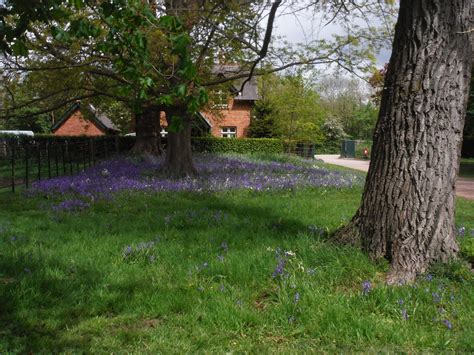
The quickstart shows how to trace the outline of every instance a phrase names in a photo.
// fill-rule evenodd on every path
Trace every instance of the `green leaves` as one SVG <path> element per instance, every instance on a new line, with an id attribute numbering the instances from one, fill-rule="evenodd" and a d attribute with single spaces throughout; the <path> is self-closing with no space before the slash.
<path id="1" fill-rule="evenodd" d="M 179 116 L 172 116 L 171 119 L 171 123 L 168 127 L 168 131 L 174 133 L 176 133 L 182 131 L 184 127 L 183 121 L 181 117 Z"/>
<path id="2" fill-rule="evenodd" d="M 75 20 L 71 21 L 69 32 L 70 35 L 74 37 L 81 38 L 98 37 L 100 33 L 100 29 L 92 24 L 87 18 L 82 18 Z"/>
<path id="3" fill-rule="evenodd" d="M 69 4 L 73 6 L 73 7 L 77 9 L 81 9 L 85 7 L 85 4 L 83 0 L 68 0 Z"/>
<path id="4" fill-rule="evenodd" d="M 15 41 L 11 48 L 14 55 L 17 56 L 27 56 L 28 54 L 28 49 L 23 39 L 20 38 Z"/>
<path id="5" fill-rule="evenodd" d="M 183 30 L 183 23 L 178 17 L 167 15 L 164 16 L 160 17 L 158 21 L 159 26 L 160 26 L 167 30 L 174 32 L 179 32 Z"/>
<path id="6" fill-rule="evenodd" d="M 157 103 L 166 106 L 171 106 L 173 103 L 173 99 L 171 95 L 162 95 L 157 99 Z"/>
<path id="7" fill-rule="evenodd" d="M 184 98 L 186 96 L 187 88 L 185 84 L 181 84 L 176 88 L 175 95 L 178 97 Z"/>
<path id="8" fill-rule="evenodd" d="M 191 43 L 191 37 L 186 33 L 181 33 L 181 34 L 173 36 L 170 37 L 171 42 L 172 44 L 173 52 L 183 57 L 186 57 L 188 52 L 188 47 Z"/>

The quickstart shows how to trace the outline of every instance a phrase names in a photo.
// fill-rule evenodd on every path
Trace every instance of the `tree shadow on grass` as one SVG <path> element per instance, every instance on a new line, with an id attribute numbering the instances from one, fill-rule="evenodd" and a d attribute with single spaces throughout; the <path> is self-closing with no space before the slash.
<path id="1" fill-rule="evenodd" d="M 2 301 L 0 308 L 0 350 L 20 352 L 62 351 L 70 349 L 89 349 L 94 336 L 63 336 L 67 328 L 71 329 L 86 320 L 96 317 L 113 317 L 121 314 L 131 295 L 142 286 L 141 280 L 134 282 L 127 278 L 108 288 L 104 279 L 104 271 L 111 266 L 100 266 L 104 261 L 97 260 L 97 266 L 92 263 L 69 264 L 66 257 L 49 253 L 46 257 L 26 238 L 23 247 L 19 244 L 16 251 L 14 244 L 2 253 L 0 260 L 1 277 L 9 282 L 0 283 L 0 294 Z M 252 194 L 236 199 L 228 199 L 225 195 L 184 193 L 186 194 L 161 194 L 157 197 L 123 196 L 115 201 L 104 203 L 91 211 L 75 215 L 65 215 L 60 223 L 52 227 L 50 234 L 58 236 L 62 233 L 73 233 L 78 229 L 85 235 L 97 233 L 96 223 L 102 220 L 104 234 L 111 231 L 111 224 L 124 235 L 128 230 L 149 239 L 152 230 L 174 231 L 183 238 L 177 241 L 188 244 L 192 240 L 196 241 L 209 230 L 220 230 L 226 232 L 238 229 L 237 238 L 244 238 L 252 244 L 258 244 L 260 231 L 276 245 L 284 240 L 291 240 L 303 232 L 308 232 L 308 226 L 295 216 L 289 216 L 287 212 L 251 202 Z M 98 302 L 92 295 L 101 291 L 108 295 Z M 171 215 L 175 220 L 166 225 L 166 218 Z M 30 228 L 34 229 L 37 222 L 33 221 Z M 22 212 L 15 208 L 16 213 Z"/>

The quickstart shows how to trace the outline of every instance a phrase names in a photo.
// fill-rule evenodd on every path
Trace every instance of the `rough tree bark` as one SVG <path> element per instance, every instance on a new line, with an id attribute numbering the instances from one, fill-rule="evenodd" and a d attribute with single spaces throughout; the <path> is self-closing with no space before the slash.
<path id="1" fill-rule="evenodd" d="M 136 142 L 131 151 L 136 154 L 157 155 L 161 155 L 161 141 L 159 133 L 159 119 L 160 111 L 152 108 L 144 108 L 143 111 L 135 116 L 135 122 Z"/>
<path id="2" fill-rule="evenodd" d="M 197 170 L 194 165 L 192 157 L 191 142 L 191 135 L 192 119 L 187 112 L 186 108 L 181 108 L 169 108 L 166 112 L 168 127 L 173 126 L 173 117 L 179 117 L 182 122 L 182 128 L 177 132 L 169 132 L 165 159 L 164 164 L 164 170 L 168 172 L 170 175 L 179 176 L 193 176 L 197 175 Z"/>
<path id="3" fill-rule="evenodd" d="M 468 34 L 470 22 L 470 0 L 401 0 L 392 53 L 382 96 L 381 109 L 375 132 L 370 166 L 360 208 L 348 226 L 336 233 L 335 239 L 360 246 L 374 259 L 386 257 L 391 264 L 386 283 L 393 284 L 413 281 L 417 275 L 426 271 L 430 264 L 436 261 L 446 261 L 457 254 L 458 248 L 455 238 L 454 214 L 455 206 L 455 186 L 459 165 L 462 136 L 471 72 L 471 52 Z"/>

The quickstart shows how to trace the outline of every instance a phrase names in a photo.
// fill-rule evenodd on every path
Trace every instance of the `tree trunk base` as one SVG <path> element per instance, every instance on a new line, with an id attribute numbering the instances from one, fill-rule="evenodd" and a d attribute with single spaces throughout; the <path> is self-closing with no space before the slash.
<path id="1" fill-rule="evenodd" d="M 331 237 L 331 241 L 336 244 L 360 248 L 362 244 L 362 240 L 361 235 L 358 229 L 355 224 L 351 221 L 350 223 L 336 231 L 336 233 Z"/>
<path id="2" fill-rule="evenodd" d="M 170 131 L 168 135 L 168 144 L 163 169 L 168 175 L 175 177 L 193 177 L 198 175 L 198 172 L 194 165 L 192 157 L 191 140 L 191 119 L 188 115 L 185 109 L 179 108 L 173 108 L 166 112 L 167 121 L 169 126 L 173 126 L 173 120 L 180 120 L 182 124 L 181 129 L 176 132 Z"/>
<path id="3" fill-rule="evenodd" d="M 416 281 L 417 276 L 426 272 L 433 262 L 441 262 L 445 263 L 455 258 L 459 250 L 457 243 L 452 234 L 446 233 L 440 233 L 432 242 L 432 245 L 427 245 L 425 251 L 407 248 L 393 248 L 391 240 L 385 241 L 385 246 L 373 249 L 367 242 L 367 237 L 364 238 L 361 222 L 356 216 L 349 224 L 341 228 L 332 236 L 331 241 L 336 244 L 360 248 L 367 253 L 371 260 L 376 261 L 384 258 L 391 262 L 390 268 L 386 276 L 386 284 L 396 286 L 410 284 Z M 433 249 L 433 245 L 439 246 Z"/>
<path id="4" fill-rule="evenodd" d="M 149 155 L 158 156 L 162 154 L 163 153 L 155 139 L 150 139 L 152 140 L 137 140 L 136 142 L 130 151 L 132 154 L 139 155 Z"/>

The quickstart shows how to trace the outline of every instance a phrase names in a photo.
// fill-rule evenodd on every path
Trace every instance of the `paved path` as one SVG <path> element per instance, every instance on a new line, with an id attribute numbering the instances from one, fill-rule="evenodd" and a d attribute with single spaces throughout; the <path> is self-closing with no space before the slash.
<path id="1" fill-rule="evenodd" d="M 316 158 L 322 160 L 326 163 L 331 164 L 342 166 L 350 168 L 367 172 L 369 167 L 370 161 L 366 160 L 344 159 L 339 158 L 339 155 L 316 155 Z M 457 182 L 456 191 L 457 196 L 460 196 L 474 201 L 474 180 L 463 178 L 459 178 Z"/>

